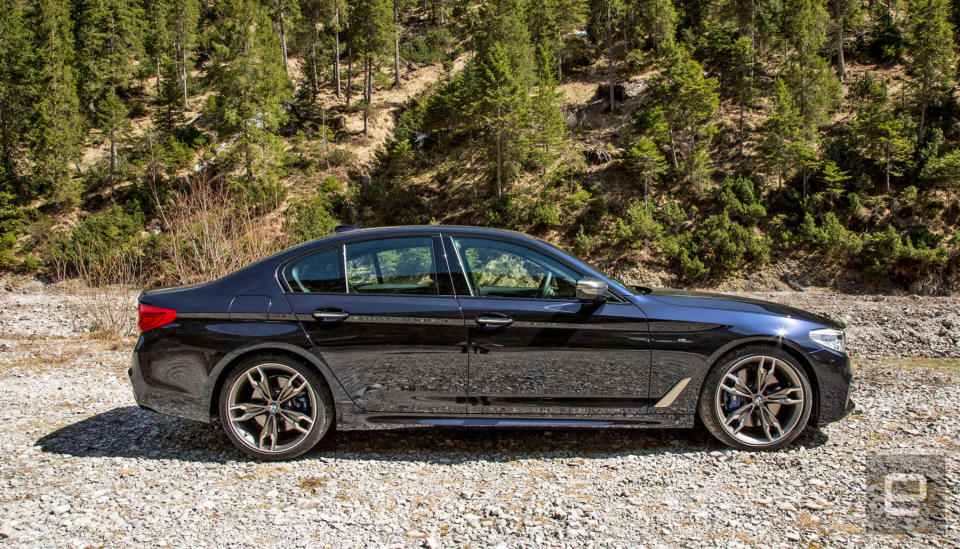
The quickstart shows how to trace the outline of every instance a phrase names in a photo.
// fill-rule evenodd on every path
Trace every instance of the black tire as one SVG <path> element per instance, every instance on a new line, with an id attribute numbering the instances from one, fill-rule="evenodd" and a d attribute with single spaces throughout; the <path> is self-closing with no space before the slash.
<path id="1" fill-rule="evenodd" d="M 259 354 L 242 359 L 231 371 L 220 389 L 218 409 L 221 425 L 233 444 L 250 457 L 261 460 L 278 461 L 294 458 L 314 448 L 327 433 L 334 421 L 333 400 L 327 385 L 320 375 L 301 361 L 282 354 Z M 270 395 L 270 400 L 263 398 L 263 386 L 258 386 L 264 377 L 267 381 L 266 387 Z M 288 388 L 288 379 L 290 396 L 280 392 Z M 294 392 L 304 382 L 303 390 Z"/>
<path id="2" fill-rule="evenodd" d="M 721 358 L 708 374 L 701 389 L 698 407 L 699 418 L 713 436 L 728 446 L 743 450 L 774 450 L 785 447 L 795 440 L 806 428 L 812 409 L 814 398 L 813 389 L 806 371 L 792 355 L 774 346 L 755 345 L 737 349 Z M 773 370 L 764 375 L 757 371 L 767 371 L 772 362 Z M 756 391 L 762 377 L 764 387 Z M 749 400 L 740 394 L 753 395 Z M 768 376 L 773 373 L 773 382 Z M 755 378 L 751 381 L 751 372 Z"/>

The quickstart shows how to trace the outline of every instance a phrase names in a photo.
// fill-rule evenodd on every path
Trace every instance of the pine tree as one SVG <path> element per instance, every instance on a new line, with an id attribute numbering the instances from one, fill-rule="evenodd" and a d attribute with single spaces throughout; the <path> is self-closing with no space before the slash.
<path id="1" fill-rule="evenodd" d="M 886 193 L 890 193 L 891 175 L 898 175 L 896 165 L 908 158 L 913 149 L 912 144 L 905 136 L 905 126 L 902 120 L 895 116 L 888 102 L 888 93 L 886 84 L 876 81 L 869 73 L 865 73 L 853 86 L 857 106 L 857 117 L 851 127 L 860 145 L 867 157 L 883 165 L 885 172 Z"/>
<path id="2" fill-rule="evenodd" d="M 520 0 L 497 0 L 485 2 L 480 15 L 480 24 L 475 36 L 475 46 L 479 57 L 495 45 L 504 50 L 507 59 L 511 65 L 512 73 L 518 77 L 525 86 L 532 86 L 536 81 L 535 52 Z"/>
<path id="3" fill-rule="evenodd" d="M 531 43 L 548 47 L 553 57 L 550 63 L 555 69 L 557 82 L 561 82 L 563 75 L 562 65 L 565 57 L 567 37 L 576 29 L 581 27 L 586 20 L 587 6 L 587 0 L 535 0 L 526 4 L 526 16 L 527 26 L 529 30 Z"/>
<path id="4" fill-rule="evenodd" d="M 541 174 L 545 172 L 546 167 L 558 157 L 567 133 L 566 120 L 560 106 L 562 99 L 562 95 L 558 88 L 553 67 L 554 58 L 549 48 L 544 48 L 541 52 L 543 69 L 537 90 L 530 102 L 531 135 L 530 140 L 532 146 L 531 155 L 536 163 L 541 169 Z"/>
<path id="5" fill-rule="evenodd" d="M 401 17 L 404 10 L 408 8 L 409 0 L 392 0 L 393 16 L 394 29 L 393 36 L 394 72 L 394 86 L 400 86 L 400 35 L 402 31 Z"/>
<path id="6" fill-rule="evenodd" d="M 782 79 L 777 79 L 775 86 L 773 111 L 763 127 L 763 140 L 762 145 L 763 155 L 769 169 L 777 176 L 778 183 L 781 187 L 792 169 L 798 164 L 805 148 L 802 119 L 796 106 L 795 101 L 786 84 Z"/>
<path id="7" fill-rule="evenodd" d="M 679 50 L 663 61 L 663 71 L 653 92 L 656 104 L 662 111 L 665 122 L 671 157 L 671 163 L 674 168 L 679 167 L 679 157 L 692 162 L 694 151 L 698 150 L 698 140 L 710 139 L 715 128 L 713 121 L 719 106 L 718 83 L 716 78 L 704 76 L 703 68 L 699 63 L 691 59 L 685 51 Z"/>
<path id="8" fill-rule="evenodd" d="M 825 29 L 828 16 L 824 7 L 818 0 L 786 0 L 782 16 L 784 27 L 790 30 L 784 35 L 784 42 L 792 50 L 788 57 L 788 65 L 785 76 L 788 84 L 792 89 L 797 90 L 796 99 L 805 135 L 808 141 L 815 141 L 820 127 L 828 120 L 841 92 L 840 84 L 819 54 L 826 41 Z"/>
<path id="9" fill-rule="evenodd" d="M 942 98 L 945 91 L 953 85 L 953 74 L 956 58 L 949 20 L 949 5 L 947 0 L 912 0 L 908 5 L 907 49 L 911 59 L 909 66 L 914 97 L 920 111 L 917 142 L 923 144 L 928 106 Z"/>
<path id="10" fill-rule="evenodd" d="M 481 53 L 474 66 L 476 73 L 476 87 L 480 95 L 471 105 L 471 112 L 485 137 L 496 164 L 496 187 L 498 196 L 502 194 L 507 175 L 511 171 L 511 165 L 517 149 L 514 142 L 521 134 L 521 130 L 525 125 L 528 112 L 526 88 L 510 62 L 506 48 L 498 44 L 494 43 Z"/>
<path id="11" fill-rule="evenodd" d="M 117 142 L 123 136 L 116 130 L 121 127 L 115 121 L 121 107 L 125 108 L 118 99 L 122 89 L 129 86 L 132 78 L 136 60 L 143 55 L 142 29 L 140 22 L 144 19 L 141 9 L 130 0 L 81 0 L 77 32 L 79 47 L 81 98 L 85 103 L 89 118 L 109 136 L 110 172 L 113 179 L 118 159 Z M 100 104 L 109 100 L 107 105 Z"/>
<path id="12" fill-rule="evenodd" d="M 757 56 L 749 37 L 740 37 L 734 43 L 731 50 L 731 67 L 726 84 L 730 90 L 730 94 L 738 109 L 739 153 L 740 157 L 744 157 L 744 143 L 746 138 L 745 119 L 745 111 L 753 107 L 756 99 L 756 93 L 754 75 L 756 68 L 754 60 Z"/>
<path id="13" fill-rule="evenodd" d="M 162 140 L 168 139 L 176 133 L 177 129 L 184 121 L 184 109 L 182 99 L 182 91 L 180 85 L 180 69 L 177 61 L 168 57 L 163 60 L 160 74 L 162 82 L 158 99 L 159 106 L 153 113 L 153 122 L 159 136 Z"/>
<path id="14" fill-rule="evenodd" d="M 639 0 L 639 9 L 641 16 L 641 32 L 649 41 L 656 53 L 662 54 L 673 46 L 674 38 L 678 17 L 677 13 L 670 0 Z"/>
<path id="15" fill-rule="evenodd" d="M 296 28 L 295 37 L 295 47 L 301 54 L 301 72 L 309 87 L 309 100 L 311 104 L 315 102 L 320 86 L 320 71 L 318 66 L 321 55 L 321 29 L 326 21 L 325 2 L 321 0 L 302 0 L 299 7 L 301 16 L 300 23 Z"/>
<path id="16" fill-rule="evenodd" d="M 848 27 L 860 19 L 860 11 L 861 3 L 853 0 L 831 0 L 830 10 L 833 21 L 833 31 L 837 56 L 838 70 L 839 81 L 843 82 L 847 79 L 847 74 L 844 53 L 844 35 Z"/>
<path id="17" fill-rule="evenodd" d="M 667 170 L 668 165 L 662 154 L 652 140 L 646 137 L 642 137 L 633 144 L 625 153 L 624 162 L 626 166 L 643 186 L 644 208 L 648 208 L 648 197 L 650 185 L 656 182 Z"/>
<path id="18" fill-rule="evenodd" d="M 188 83 L 190 66 L 192 65 L 197 38 L 197 30 L 200 17 L 200 8 L 198 0 L 171 0 L 171 12 L 169 16 L 169 20 L 172 27 L 173 43 L 173 50 L 176 63 L 179 82 L 182 88 L 183 110 L 189 109 Z"/>
<path id="19" fill-rule="evenodd" d="M 354 3 L 351 20 L 352 45 L 360 55 L 363 64 L 364 78 L 364 137 L 369 136 L 369 120 L 371 109 L 373 91 L 374 67 L 379 57 L 384 54 L 391 43 L 394 32 L 392 4 L 392 0 L 358 0 Z"/>
<path id="20" fill-rule="evenodd" d="M 70 62 L 74 59 L 74 40 L 68 7 L 58 0 L 35 0 L 29 17 L 34 26 L 34 39 L 33 52 L 36 71 L 32 82 L 34 89 L 28 96 L 35 98 L 28 136 L 30 142 L 33 179 L 37 188 L 49 193 L 54 203 L 70 204 L 78 200 L 78 192 L 70 178 L 70 163 L 79 159 L 83 136 L 83 126 L 77 94 L 77 76 Z"/>
<path id="21" fill-rule="evenodd" d="M 287 37 L 288 29 L 295 25 L 300 17 L 300 6 L 297 0 L 268 0 L 277 31 L 279 35 L 279 52 L 282 62 L 283 68 L 288 78 L 290 77 L 288 56 Z"/>
<path id="22" fill-rule="evenodd" d="M 32 67 L 30 56 L 32 38 L 27 18 L 25 0 L 12 0 L 12 3 L 0 10 L 0 192 L 19 191 L 21 170 L 24 162 L 25 146 L 25 135 L 28 127 L 28 119 L 30 111 Z"/>
<path id="23" fill-rule="evenodd" d="M 156 100 L 160 101 L 162 84 L 161 65 L 170 54 L 171 37 L 170 36 L 171 26 L 167 19 L 172 9 L 169 0 L 144 0 L 143 7 L 147 20 L 144 35 L 144 48 L 146 56 L 151 59 L 155 69 L 156 87 Z"/>
<path id="24" fill-rule="evenodd" d="M 343 15 L 346 11 L 346 4 L 344 0 L 329 0 L 332 13 L 331 27 L 334 33 L 333 66 L 335 94 L 338 99 L 341 95 L 341 87 L 340 62 L 341 54 L 340 35 L 342 28 L 342 19 Z"/>
<path id="25" fill-rule="evenodd" d="M 616 83 L 614 49 L 615 34 L 618 20 L 620 15 L 620 3 L 616 0 L 605 0 L 605 5 L 604 30 L 607 55 L 607 82 L 609 89 L 609 111 L 612 113 L 616 111 L 616 100 L 615 87 Z"/>
<path id="26" fill-rule="evenodd" d="M 220 0 L 215 8 L 217 25 L 212 45 L 213 50 L 209 75 L 216 94 L 210 102 L 220 136 L 236 138 L 243 158 L 247 182 L 253 182 L 255 178 L 273 170 L 278 162 L 274 132 L 287 118 L 285 104 L 291 100 L 289 82 L 283 67 L 282 59 L 277 53 L 280 48 L 280 38 L 271 28 L 269 13 L 257 0 Z"/>

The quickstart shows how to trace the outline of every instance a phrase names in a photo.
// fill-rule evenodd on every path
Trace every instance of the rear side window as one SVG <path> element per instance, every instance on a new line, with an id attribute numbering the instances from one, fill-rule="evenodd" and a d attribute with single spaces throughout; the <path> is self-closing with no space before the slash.
<path id="1" fill-rule="evenodd" d="M 306 292 L 343 293 L 345 289 L 345 284 L 340 267 L 341 261 L 340 248 L 336 248 L 308 256 L 286 266 L 283 273 L 286 281 L 293 292 Z"/>
<path id="2" fill-rule="evenodd" d="M 346 273 L 349 293 L 438 295 L 437 272 L 432 239 L 428 237 L 412 237 L 408 238 L 393 238 L 349 244 L 346 247 Z"/>

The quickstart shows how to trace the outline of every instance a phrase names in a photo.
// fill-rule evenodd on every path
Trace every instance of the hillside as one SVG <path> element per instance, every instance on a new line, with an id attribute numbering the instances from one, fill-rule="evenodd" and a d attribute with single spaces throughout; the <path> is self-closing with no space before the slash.
<path id="1" fill-rule="evenodd" d="M 55 281 L 79 276 L 85 283 L 149 285 L 209 279 L 294 243 L 326 234 L 338 223 L 366 225 L 424 223 L 484 225 L 521 230 L 572 250 L 630 283 L 757 290 L 807 287 L 942 294 L 960 288 L 960 101 L 957 94 L 956 5 L 940 0 L 862 5 L 857 2 L 695 2 L 660 0 L 451 2 L 303 0 L 196 0 L 70 2 L 49 5 L 39 0 L 16 0 L 0 22 L 0 113 L 0 269 Z"/>

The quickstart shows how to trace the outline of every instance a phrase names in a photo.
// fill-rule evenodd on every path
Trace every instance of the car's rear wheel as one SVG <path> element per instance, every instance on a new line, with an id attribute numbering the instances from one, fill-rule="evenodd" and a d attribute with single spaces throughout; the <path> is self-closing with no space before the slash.
<path id="1" fill-rule="evenodd" d="M 737 350 L 723 358 L 711 371 L 706 378 L 700 395 L 699 414 L 702 422 L 717 439 L 734 448 L 750 450 L 768 450 L 782 448 L 797 438 L 805 428 L 811 413 L 813 398 L 811 383 L 803 367 L 788 353 L 774 347 L 752 346 Z"/>
<path id="2" fill-rule="evenodd" d="M 267 460 L 281 460 L 293 458 L 308 451 L 316 445 L 329 429 L 333 419 L 332 399 L 324 381 L 312 370 L 300 361 L 281 355 L 259 355 L 242 360 L 223 383 L 219 401 L 220 419 L 228 436 L 235 445 L 251 457 Z"/>

